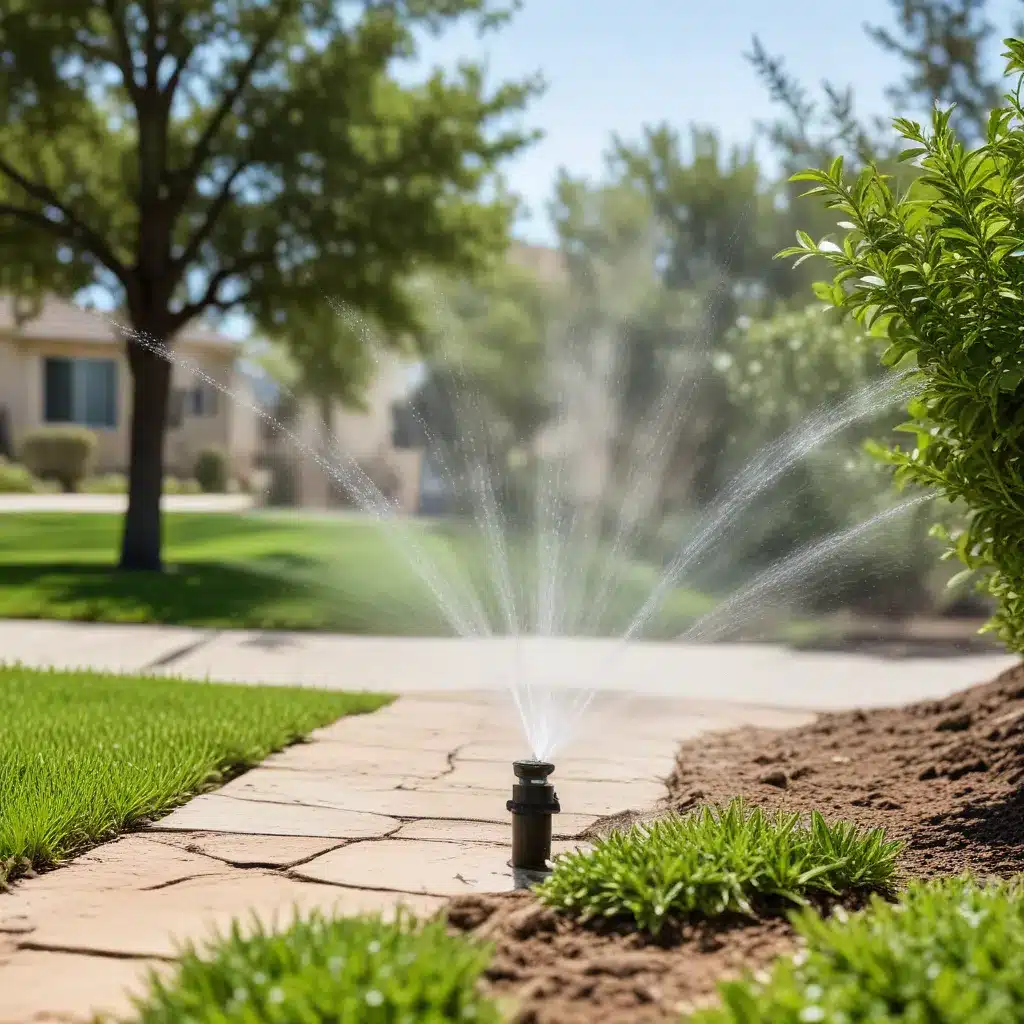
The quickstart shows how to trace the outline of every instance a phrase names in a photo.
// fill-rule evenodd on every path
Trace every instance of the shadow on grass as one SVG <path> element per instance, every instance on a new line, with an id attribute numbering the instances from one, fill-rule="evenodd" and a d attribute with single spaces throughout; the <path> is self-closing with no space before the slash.
<path id="1" fill-rule="evenodd" d="M 168 566 L 164 573 L 120 573 L 109 565 L 77 564 L 0 564 L 0 618 L 47 619 L 118 623 L 155 623 L 216 628 L 319 630 L 364 634 L 407 635 L 436 635 L 445 632 L 433 609 L 404 595 L 343 588 L 316 578 L 320 566 L 316 559 L 289 554 L 250 565 L 199 561 Z"/>

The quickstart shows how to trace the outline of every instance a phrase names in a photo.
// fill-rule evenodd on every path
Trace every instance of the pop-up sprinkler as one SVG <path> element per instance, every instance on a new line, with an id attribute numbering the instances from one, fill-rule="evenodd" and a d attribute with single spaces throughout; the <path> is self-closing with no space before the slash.
<path id="1" fill-rule="evenodd" d="M 515 761 L 512 768 L 516 777 L 512 799 L 507 802 L 507 808 L 512 814 L 512 855 L 511 864 L 514 869 L 536 872 L 548 872 L 551 858 L 552 832 L 552 815 L 560 812 L 559 801 L 553 785 L 546 780 L 555 767 L 552 763 L 534 760 Z"/>

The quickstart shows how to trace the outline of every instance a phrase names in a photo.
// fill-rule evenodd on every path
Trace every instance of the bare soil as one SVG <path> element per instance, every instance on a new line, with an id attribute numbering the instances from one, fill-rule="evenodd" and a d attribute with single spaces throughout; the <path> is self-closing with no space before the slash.
<path id="1" fill-rule="evenodd" d="M 702 737 L 682 745 L 663 811 L 724 803 L 738 795 L 766 809 L 819 810 L 831 819 L 841 817 L 869 827 L 880 826 L 907 845 L 901 863 L 905 878 L 945 876 L 969 870 L 981 875 L 1009 876 L 1024 869 L 1024 670 L 1024 665 L 950 698 L 889 709 L 823 715 L 811 725 L 789 730 L 743 729 Z M 624 928 L 583 928 L 539 906 L 528 893 L 501 897 L 461 897 L 448 910 L 452 927 L 489 939 L 497 950 L 485 983 L 493 995 L 512 1004 L 515 1024 L 661 1024 L 712 998 L 718 981 L 746 970 L 758 970 L 794 946 L 795 938 L 783 914 L 768 910 L 758 920 L 738 919 L 688 924 L 657 942 Z M 649 814 L 627 813 L 605 822 L 605 827 L 627 825 Z"/>

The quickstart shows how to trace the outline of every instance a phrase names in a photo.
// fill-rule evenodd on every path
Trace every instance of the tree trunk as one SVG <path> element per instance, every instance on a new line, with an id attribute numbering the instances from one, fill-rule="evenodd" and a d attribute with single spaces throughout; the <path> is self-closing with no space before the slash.
<path id="1" fill-rule="evenodd" d="M 172 367 L 170 361 L 130 340 L 127 352 L 133 380 L 128 505 L 124 521 L 120 561 L 120 569 L 132 571 L 160 571 L 162 567 L 162 535 L 161 502 L 164 468 L 164 444 Z M 153 332 L 143 333 L 165 344 L 163 336 Z"/>

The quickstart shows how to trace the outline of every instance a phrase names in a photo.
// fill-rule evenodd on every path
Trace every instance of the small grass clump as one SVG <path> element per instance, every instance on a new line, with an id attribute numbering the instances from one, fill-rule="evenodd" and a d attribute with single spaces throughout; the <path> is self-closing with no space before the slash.
<path id="1" fill-rule="evenodd" d="M 867 909 L 847 919 L 843 915 L 826 920 L 805 909 L 793 921 L 808 945 L 796 958 L 781 958 L 764 984 L 750 979 L 721 985 L 722 1005 L 691 1016 L 691 1024 L 799 1024 L 840 1021 L 850 1024 L 894 1022 L 941 1024 L 1003 1024 L 1024 1019 L 1024 892 L 1017 883 L 982 884 L 966 877 L 939 882 L 913 883 L 895 906 L 875 897 Z"/>
<path id="2" fill-rule="evenodd" d="M 639 929 L 657 935 L 666 923 L 696 916 L 709 917 L 731 912 L 753 914 L 756 902 L 777 898 L 801 905 L 814 893 L 837 896 L 845 892 L 869 890 L 891 892 L 901 843 L 887 840 L 882 829 L 864 830 L 845 822 L 829 823 L 816 811 L 805 825 L 798 814 L 769 814 L 738 799 L 721 809 L 707 808 L 682 816 L 672 816 L 615 833 L 597 841 L 592 851 L 570 853 L 556 859 L 553 873 L 536 891 L 545 904 L 588 922 L 597 919 L 631 919 Z"/>
<path id="3" fill-rule="evenodd" d="M 453 1022 L 500 1024 L 498 1009 L 478 992 L 477 982 L 492 956 L 489 948 L 449 936 L 443 919 L 422 923 L 403 913 L 391 924 L 377 917 L 327 918 L 315 911 L 283 932 L 274 934 L 257 925 L 251 935 L 243 935 L 236 922 L 229 936 L 216 942 L 202 954 L 193 945 L 186 948 L 174 976 L 166 984 L 153 975 L 148 993 L 137 1002 L 138 1024 L 302 1024 L 309 1021 L 318 1024 L 447 1024 Z"/>
<path id="4" fill-rule="evenodd" d="M 44 867 L 179 803 L 188 796 L 224 780 L 229 774 L 257 763 L 269 754 L 343 715 L 373 711 L 391 699 L 387 696 L 277 687 L 253 687 L 76 672 L 37 671 L 19 667 L 0 668 L 0 887 L 20 869 Z"/>

